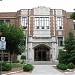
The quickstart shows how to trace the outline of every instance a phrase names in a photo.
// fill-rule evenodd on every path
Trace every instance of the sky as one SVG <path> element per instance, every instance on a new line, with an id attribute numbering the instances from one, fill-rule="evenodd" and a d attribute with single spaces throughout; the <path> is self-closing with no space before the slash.
<path id="1" fill-rule="evenodd" d="M 75 8 L 75 0 L 1 0 L 3 1 L 0 0 L 0 12 L 16 12 L 17 10 L 24 9 L 31 9 L 39 6 L 43 6 L 48 7 L 54 9 L 63 9 L 67 11 L 68 12 L 73 12 Z"/>

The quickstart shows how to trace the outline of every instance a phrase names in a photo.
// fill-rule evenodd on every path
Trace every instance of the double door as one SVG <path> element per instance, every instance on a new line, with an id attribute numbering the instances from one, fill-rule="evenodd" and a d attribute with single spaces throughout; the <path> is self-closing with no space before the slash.
<path id="1" fill-rule="evenodd" d="M 34 60 L 37 61 L 49 61 L 50 59 L 50 52 L 48 48 L 42 47 L 40 48 L 36 48 L 34 51 Z"/>

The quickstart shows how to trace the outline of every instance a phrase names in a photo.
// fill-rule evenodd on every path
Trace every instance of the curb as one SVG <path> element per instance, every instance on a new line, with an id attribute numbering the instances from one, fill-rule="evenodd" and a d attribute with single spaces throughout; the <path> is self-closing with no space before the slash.
<path id="1" fill-rule="evenodd" d="M 19 70 L 21 71 L 11 72 L 4 74 L 1 75 L 9 75 L 18 73 L 23 72 L 23 70 Z"/>

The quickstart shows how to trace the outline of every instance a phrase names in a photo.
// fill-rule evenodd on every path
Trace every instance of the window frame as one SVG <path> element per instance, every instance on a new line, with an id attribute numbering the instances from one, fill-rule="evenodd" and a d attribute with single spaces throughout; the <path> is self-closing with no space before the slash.
<path id="1" fill-rule="evenodd" d="M 34 17 L 34 29 L 49 29 L 50 24 L 49 21 L 50 23 L 49 19 L 51 18 L 47 17 Z"/>
<path id="2" fill-rule="evenodd" d="M 58 37 L 58 47 L 62 47 L 63 45 L 63 37 Z M 62 38 L 62 39 L 61 40 L 61 38 Z M 61 42 L 62 42 L 62 43 L 61 44 Z"/>
<path id="3" fill-rule="evenodd" d="M 5 22 L 3 21 L 5 20 L 0 20 L 0 26 L 1 25 Z M 2 24 L 1 22 L 2 21 Z"/>
<path id="4" fill-rule="evenodd" d="M 21 19 L 22 22 L 21 22 L 23 29 L 26 29 L 27 27 L 27 17 L 22 17 L 22 21 Z"/>
<path id="5" fill-rule="evenodd" d="M 63 24 L 62 21 L 63 23 L 62 17 L 56 17 L 56 22 L 57 30 L 63 30 Z"/>
<path id="6" fill-rule="evenodd" d="M 6 25 L 9 26 L 10 24 L 10 20 L 5 20 Z"/>

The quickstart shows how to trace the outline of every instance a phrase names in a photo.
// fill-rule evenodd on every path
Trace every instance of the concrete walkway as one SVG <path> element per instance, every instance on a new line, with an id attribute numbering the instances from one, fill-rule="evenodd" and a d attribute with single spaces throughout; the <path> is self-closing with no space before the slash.
<path id="1" fill-rule="evenodd" d="M 4 75 L 75 75 L 75 72 L 70 72 L 64 73 L 66 72 L 62 73 L 60 72 L 53 67 L 51 66 L 53 65 L 34 65 L 34 68 L 32 72 L 22 72 L 9 74 L 1 74 Z"/>
<path id="2" fill-rule="evenodd" d="M 32 72 L 31 73 L 23 72 L 10 74 L 13 75 L 66 75 L 62 73 L 57 70 L 53 67 L 51 66 L 53 65 L 34 65 L 34 68 Z"/>
<path id="3" fill-rule="evenodd" d="M 31 75 L 65 75 L 63 74 L 54 68 L 50 65 L 35 65 L 35 67 L 32 72 Z"/>

